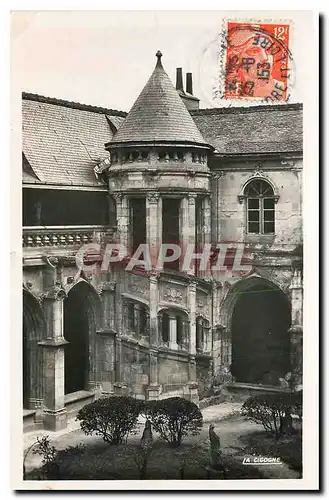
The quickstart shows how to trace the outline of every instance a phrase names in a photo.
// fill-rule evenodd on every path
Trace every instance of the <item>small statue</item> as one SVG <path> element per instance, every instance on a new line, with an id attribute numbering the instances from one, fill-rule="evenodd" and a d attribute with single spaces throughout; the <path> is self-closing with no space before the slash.
<path id="1" fill-rule="evenodd" d="M 153 437 L 151 427 L 151 421 L 147 419 L 145 423 L 145 425 L 142 436 L 141 440 L 141 444 L 142 448 L 151 448 L 153 443 Z"/>
<path id="2" fill-rule="evenodd" d="M 210 424 L 209 427 L 210 450 L 211 462 L 211 467 L 216 470 L 222 470 L 223 468 L 221 456 L 220 443 L 220 439 L 216 432 L 214 430 L 215 427 L 214 424 Z"/>

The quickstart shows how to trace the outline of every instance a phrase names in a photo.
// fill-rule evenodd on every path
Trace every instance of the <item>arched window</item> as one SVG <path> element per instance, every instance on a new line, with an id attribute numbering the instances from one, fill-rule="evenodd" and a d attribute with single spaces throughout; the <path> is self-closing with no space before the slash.
<path id="1" fill-rule="evenodd" d="M 275 230 L 275 197 L 272 186 L 267 181 L 255 179 L 246 186 L 244 193 L 246 199 L 247 217 L 247 232 L 251 234 L 274 234 Z"/>

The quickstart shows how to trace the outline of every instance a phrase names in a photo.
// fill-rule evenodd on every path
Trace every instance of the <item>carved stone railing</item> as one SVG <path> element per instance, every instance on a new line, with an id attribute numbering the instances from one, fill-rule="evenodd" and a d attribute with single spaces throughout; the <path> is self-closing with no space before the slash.
<path id="1" fill-rule="evenodd" d="M 105 226 L 100 226 L 90 225 L 88 226 L 51 226 L 47 227 L 43 226 L 31 226 L 23 227 L 23 247 L 27 248 L 40 247 L 78 247 L 85 244 L 95 242 L 100 242 L 101 240 L 110 239 L 113 234 L 113 229 Z"/>

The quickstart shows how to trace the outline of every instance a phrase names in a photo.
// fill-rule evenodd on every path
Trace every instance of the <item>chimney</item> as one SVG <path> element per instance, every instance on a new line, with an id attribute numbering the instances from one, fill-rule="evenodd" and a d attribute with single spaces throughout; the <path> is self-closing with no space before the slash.
<path id="1" fill-rule="evenodd" d="M 192 73 L 186 73 L 186 92 L 191 95 L 193 95 L 192 75 Z"/>
<path id="2" fill-rule="evenodd" d="M 176 68 L 176 89 L 178 93 L 185 105 L 189 111 L 194 110 L 199 110 L 199 99 L 193 95 L 192 80 L 192 73 L 186 73 L 186 92 L 184 91 L 183 82 L 182 72 L 182 68 Z"/>
<path id="3" fill-rule="evenodd" d="M 183 91 L 183 81 L 182 72 L 182 68 L 176 68 L 176 90 L 181 91 L 179 90 Z"/>

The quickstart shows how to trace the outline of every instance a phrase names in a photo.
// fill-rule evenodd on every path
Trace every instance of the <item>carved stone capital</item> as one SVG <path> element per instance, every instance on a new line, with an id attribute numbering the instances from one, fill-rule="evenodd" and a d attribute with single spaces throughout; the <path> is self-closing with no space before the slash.
<path id="1" fill-rule="evenodd" d="M 160 195 L 160 193 L 158 192 L 148 192 L 147 195 L 147 199 L 149 203 L 157 203 L 159 199 Z"/>
<path id="2" fill-rule="evenodd" d="M 56 257 L 52 256 L 48 257 L 49 256 L 43 256 L 42 258 L 47 264 L 49 266 L 54 269 L 59 265 L 59 259 Z"/>
<path id="3" fill-rule="evenodd" d="M 111 193 L 113 197 L 117 203 L 121 203 L 123 198 L 123 193 L 119 192 L 114 192 L 116 193 Z"/>
<path id="4" fill-rule="evenodd" d="M 114 292 L 116 289 L 116 282 L 112 281 L 110 282 L 103 282 L 101 285 L 101 289 L 103 293 L 103 291 L 107 291 Z"/>
<path id="5" fill-rule="evenodd" d="M 223 171 L 217 171 L 213 173 L 212 176 L 214 179 L 218 179 L 222 178 L 225 174 L 225 172 Z"/>
<path id="6" fill-rule="evenodd" d="M 195 205 L 196 197 L 197 199 L 197 194 L 193 193 L 188 193 L 188 199 L 189 205 Z"/>
<path id="7" fill-rule="evenodd" d="M 57 282 L 54 286 L 40 295 L 40 300 L 41 302 L 45 300 L 64 300 L 67 296 L 67 294 L 61 284 Z"/>

